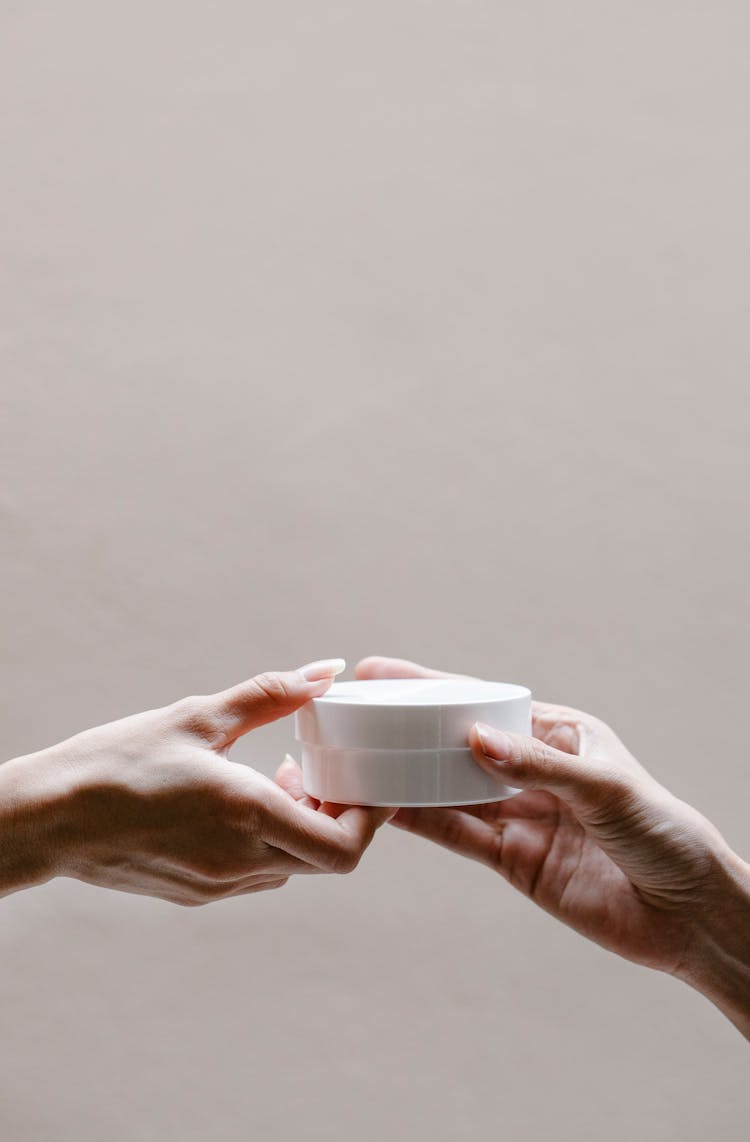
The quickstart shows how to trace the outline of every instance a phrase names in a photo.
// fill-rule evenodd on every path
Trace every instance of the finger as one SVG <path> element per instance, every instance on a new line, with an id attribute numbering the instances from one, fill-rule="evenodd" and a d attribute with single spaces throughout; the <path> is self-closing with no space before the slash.
<path id="1" fill-rule="evenodd" d="M 307 796 L 303 787 L 302 771 L 294 759 L 288 753 L 274 775 L 274 782 L 283 789 L 296 801 L 303 801 Z"/>
<path id="2" fill-rule="evenodd" d="M 343 813 L 352 808 L 352 805 L 327 801 L 317 803 L 317 807 L 319 812 L 337 820 Z M 391 817 L 397 810 L 395 807 L 389 811 Z"/>
<path id="3" fill-rule="evenodd" d="M 400 809 L 393 818 L 391 823 L 404 830 L 420 836 L 464 856 L 490 864 L 494 864 L 498 837 L 501 829 L 459 808 L 423 808 L 419 809 Z"/>
<path id="4" fill-rule="evenodd" d="M 275 782 L 290 796 L 296 801 L 314 809 L 318 808 L 320 803 L 305 792 L 303 785 L 302 770 L 291 755 L 287 755 L 279 767 L 274 778 Z"/>
<path id="5" fill-rule="evenodd" d="M 537 738 L 504 732 L 485 725 L 475 725 L 470 734 L 470 742 L 474 756 L 482 767 L 511 786 L 529 790 L 541 790 L 554 794 L 575 809 L 579 816 L 591 817 L 605 805 L 611 805 L 630 796 L 633 786 L 632 775 L 624 768 L 595 754 L 579 755 L 557 749 Z"/>
<path id="6" fill-rule="evenodd" d="M 162 864 L 159 871 L 159 877 L 180 888 L 210 897 L 224 894 L 235 888 L 260 880 L 298 875 L 318 874 L 320 870 L 317 866 L 291 855 L 287 851 L 262 841 L 255 835 L 250 851 L 227 859 L 225 865 L 219 860 L 213 868 L 198 860 L 202 867 L 186 867 L 184 863 L 176 866 Z M 145 881 L 143 873 L 140 880 Z"/>
<path id="7" fill-rule="evenodd" d="M 571 709 L 534 700 L 531 705 L 532 719 L 531 731 L 533 736 L 560 750 L 574 754 L 581 752 L 581 734 L 579 730 L 581 719 L 586 716 Z"/>
<path id="8" fill-rule="evenodd" d="M 266 842 L 260 865 L 255 871 L 249 871 L 243 876 L 231 878 L 225 882 L 225 887 L 230 888 L 234 884 L 259 878 L 280 877 L 287 878 L 294 875 L 302 875 L 319 874 L 322 870 L 316 865 L 292 855 L 284 849 L 271 845 Z"/>
<path id="9" fill-rule="evenodd" d="M 240 736 L 255 728 L 289 715 L 312 699 L 325 693 L 337 675 L 345 669 L 344 659 L 318 660 L 292 672 L 265 672 L 226 690 L 210 696 L 186 700 L 177 707 L 185 706 L 186 720 L 195 722 L 197 731 L 208 737 L 204 730 L 214 727 L 224 747 L 229 745 Z"/>
<path id="10" fill-rule="evenodd" d="M 376 656 L 372 656 L 362 659 L 355 668 L 355 675 L 357 679 L 435 678 L 467 677 L 466 676 L 453 674 L 425 667 L 409 660 Z"/>
<path id="11" fill-rule="evenodd" d="M 395 809 L 377 808 L 347 807 L 335 818 L 294 801 L 280 789 L 271 785 L 266 800 L 266 811 L 261 826 L 261 836 L 267 843 L 327 872 L 350 872 L 355 868 L 378 828 L 393 815 Z"/>
<path id="12" fill-rule="evenodd" d="M 536 881 L 536 871 L 543 862 L 549 847 L 550 825 L 540 822 L 498 817 L 489 822 L 462 809 L 437 809 L 400 810 L 392 822 L 400 827 L 434 842 L 451 851 L 483 864 L 502 875 L 517 888 L 528 894 L 532 894 Z"/>
<path id="13" fill-rule="evenodd" d="M 321 802 L 304 792 L 302 770 L 290 755 L 286 755 L 274 778 L 276 784 L 282 788 L 297 802 L 303 804 L 329 816 L 338 819 L 350 806 L 333 802 Z M 395 807 L 391 813 L 396 812 Z"/>
<path id="14" fill-rule="evenodd" d="M 288 880 L 287 876 L 272 874 L 266 874 L 245 878 L 239 881 L 207 884 L 190 881 L 183 882 L 176 880 L 168 885 L 161 883 L 157 891 L 142 887 L 128 891 L 157 896 L 174 903 L 189 907 L 196 907 L 212 903 L 236 895 L 265 890 L 271 888 L 282 887 Z"/>
<path id="15" fill-rule="evenodd" d="M 230 897 L 277 889 L 284 887 L 288 882 L 288 877 L 281 877 L 238 888 L 228 894 Z"/>
<path id="16" fill-rule="evenodd" d="M 559 822 L 561 813 L 561 800 L 549 792 L 539 791 L 522 791 L 500 801 L 475 805 L 463 806 L 462 811 L 492 824 L 514 820 L 552 822 Z"/>
<path id="17" fill-rule="evenodd" d="M 532 705 L 532 732 L 533 736 L 562 751 L 580 755 L 600 752 L 617 755 L 627 768 L 632 768 L 634 760 L 613 729 L 602 720 L 586 712 L 570 707 L 534 701 Z"/>

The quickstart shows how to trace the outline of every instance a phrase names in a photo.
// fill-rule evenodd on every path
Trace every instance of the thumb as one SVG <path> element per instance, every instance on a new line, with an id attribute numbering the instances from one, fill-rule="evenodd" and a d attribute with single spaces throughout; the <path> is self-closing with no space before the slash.
<path id="1" fill-rule="evenodd" d="M 706 881 L 707 869 L 711 867 L 710 852 L 726 842 L 705 818 L 665 789 L 629 755 L 607 759 L 596 753 L 578 755 L 560 751 L 535 738 L 501 732 L 480 724 L 473 727 L 469 738 L 478 763 L 511 785 L 550 792 L 568 805 L 584 829 L 638 889 L 644 902 L 652 901 L 663 907 L 665 903 L 695 898 L 696 886 Z"/>
<path id="2" fill-rule="evenodd" d="M 594 756 L 583 756 L 558 750 L 536 738 L 506 732 L 478 723 L 471 729 L 470 742 L 475 758 L 482 767 L 511 786 L 529 790 L 542 790 L 552 793 L 570 805 L 582 820 L 592 820 L 605 808 L 614 808 L 626 802 L 635 789 L 633 775 L 615 762 Z"/>
<path id="3" fill-rule="evenodd" d="M 321 696 L 328 690 L 335 677 L 345 669 L 345 662 L 342 658 L 315 661 L 291 672 L 265 672 L 217 694 L 182 700 L 175 708 L 187 727 L 205 737 L 216 739 L 222 748 L 227 748 L 239 737 L 253 729 L 291 714 L 313 698 Z"/>

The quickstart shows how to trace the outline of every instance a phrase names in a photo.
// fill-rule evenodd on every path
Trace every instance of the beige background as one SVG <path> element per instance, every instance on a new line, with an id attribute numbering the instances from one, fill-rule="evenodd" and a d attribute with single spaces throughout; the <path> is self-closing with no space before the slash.
<path id="1" fill-rule="evenodd" d="M 702 808 L 747 855 L 747 489 L 750 23 L 747 5 L 405 1 L 5 3 L 0 14 L 2 321 L 2 756 L 25 752 L 101 720 L 322 655 L 384 652 L 530 684 L 538 695 L 587 708 L 610 720 L 659 778 Z M 4 1142 L 162 1142 L 499 1138 L 717 1141 L 747 1137 L 747 1047 L 702 998 L 670 980 L 617 960 L 555 924 L 485 870 L 391 829 L 350 878 L 296 881 L 281 892 L 190 911 L 63 881 L 4 900 L 0 912 L 0 1135 Z M 291 740 L 288 725 L 247 740 L 236 756 L 270 771 Z"/>

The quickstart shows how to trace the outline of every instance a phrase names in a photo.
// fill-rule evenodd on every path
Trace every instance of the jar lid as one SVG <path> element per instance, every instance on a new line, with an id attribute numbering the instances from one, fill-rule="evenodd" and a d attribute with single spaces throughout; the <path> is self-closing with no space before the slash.
<path id="1" fill-rule="evenodd" d="M 469 730 L 477 720 L 492 726 L 496 721 L 511 732 L 529 733 L 530 690 L 524 686 L 468 678 L 444 679 L 411 679 L 347 681 L 333 684 L 324 696 L 312 700 L 295 714 L 296 738 L 303 743 L 352 749 L 404 750 L 466 749 Z"/>

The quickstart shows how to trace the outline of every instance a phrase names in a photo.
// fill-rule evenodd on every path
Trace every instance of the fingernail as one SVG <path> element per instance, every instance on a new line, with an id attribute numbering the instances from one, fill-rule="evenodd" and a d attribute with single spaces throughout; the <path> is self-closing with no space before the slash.
<path id="1" fill-rule="evenodd" d="M 475 728 L 483 753 L 494 760 L 503 761 L 509 758 L 512 750 L 512 743 L 510 738 L 502 731 L 481 723 L 477 723 Z"/>
<path id="2" fill-rule="evenodd" d="M 335 659 L 319 660 L 306 665 L 300 668 L 299 672 L 306 681 L 316 681 L 334 678 L 345 670 L 346 664 L 344 659 L 336 658 Z"/>

